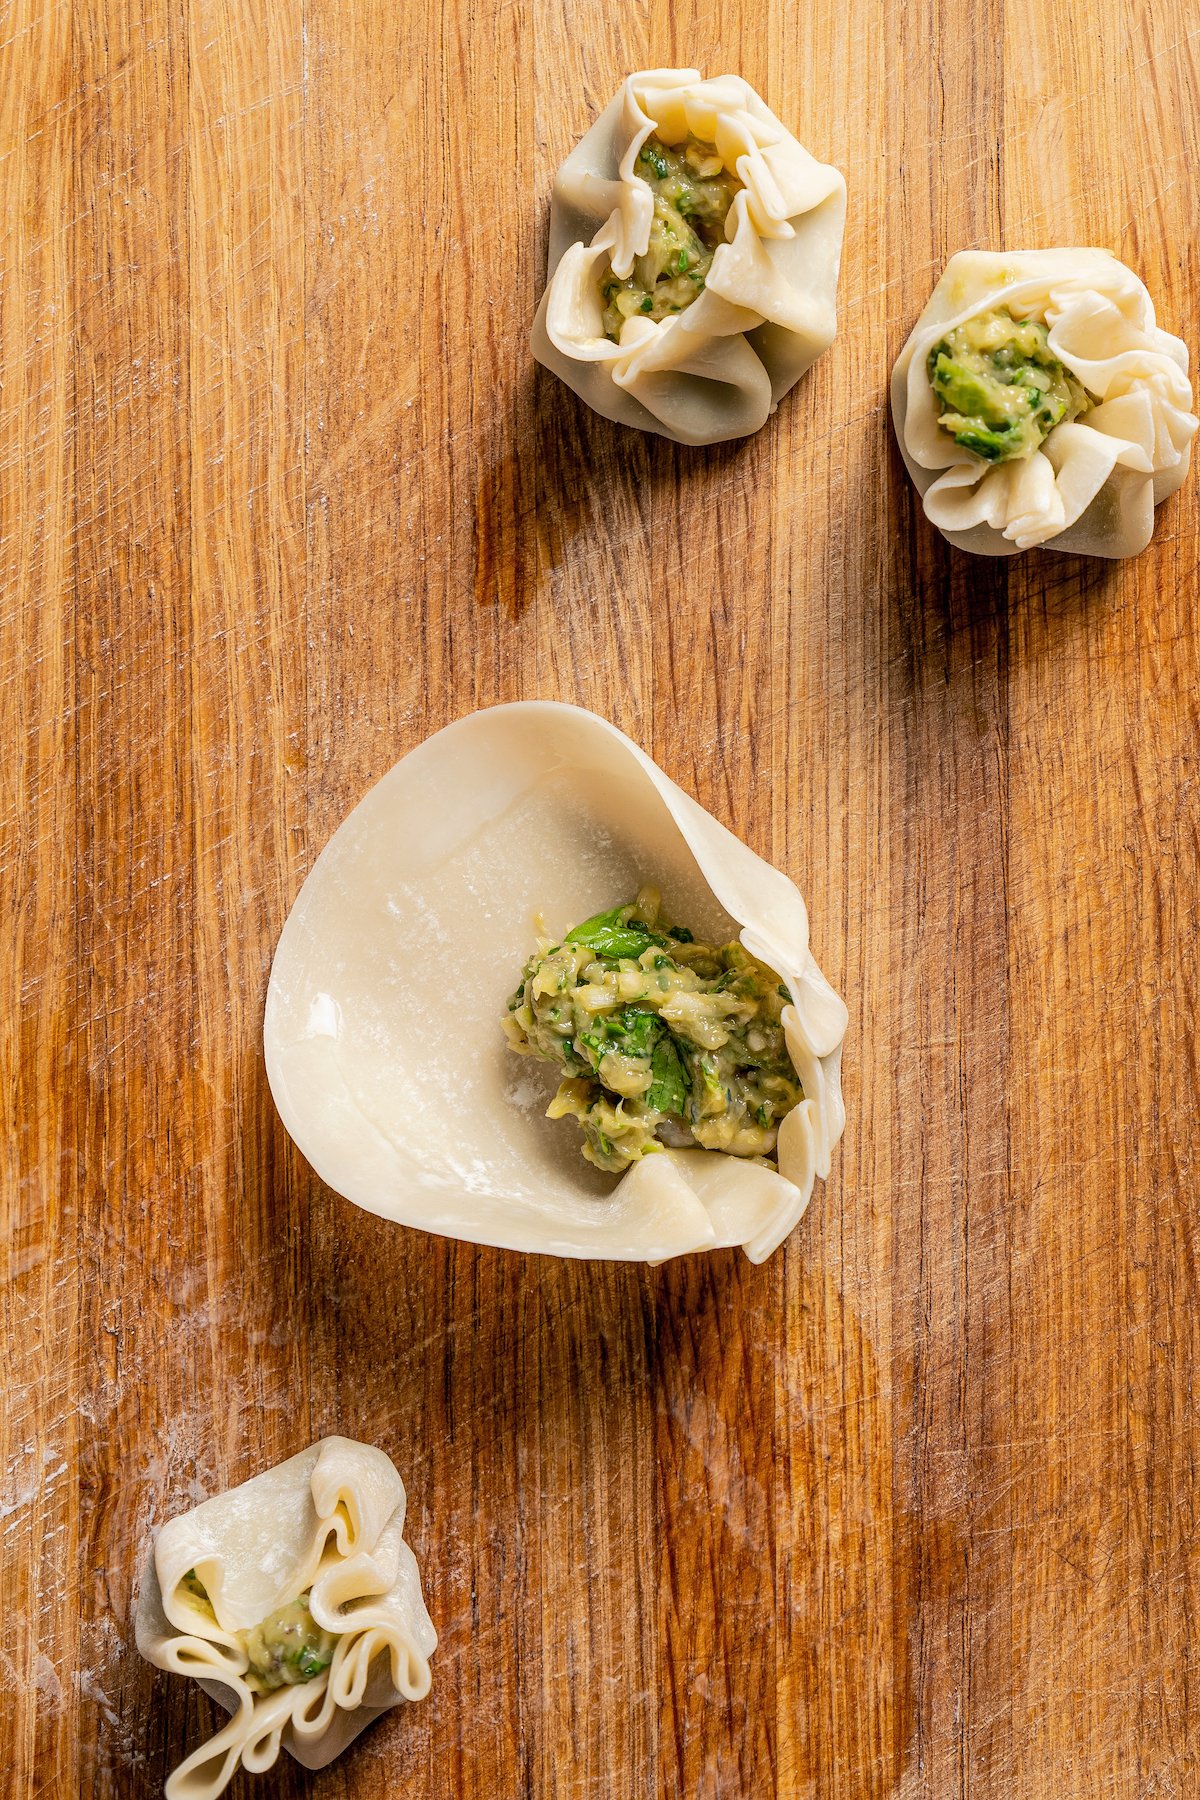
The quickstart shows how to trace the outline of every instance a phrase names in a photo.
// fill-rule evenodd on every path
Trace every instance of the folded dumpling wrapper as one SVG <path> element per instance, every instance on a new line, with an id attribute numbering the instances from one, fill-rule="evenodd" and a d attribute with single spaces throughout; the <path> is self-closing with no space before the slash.
<path id="1" fill-rule="evenodd" d="M 1004 556 L 1038 545 L 1066 552 L 1115 558 L 1136 555 L 1151 541 L 1155 506 L 1179 488 L 1188 470 L 1195 429 L 1186 345 L 1157 326 L 1151 297 L 1140 279 L 1109 252 L 1091 247 L 1004 253 L 967 250 L 952 257 L 894 366 L 891 407 L 900 448 L 929 518 L 958 549 Z M 977 314 L 999 308 L 1046 324 L 1053 353 L 1099 403 L 1078 419 L 1058 425 L 1030 457 L 993 465 L 956 443 L 938 424 L 939 403 L 927 376 L 927 357 L 940 336 Z"/>
<path id="2" fill-rule="evenodd" d="M 280 1465 L 166 1523 L 159 1533 L 140 1588 L 136 1620 L 136 1645 L 143 1656 L 162 1669 L 189 1676 L 233 1715 L 226 1726 L 175 1769 L 166 1784 L 167 1800 L 216 1800 L 240 1764 L 253 1773 L 272 1767 L 282 1746 L 307 1769 L 323 1768 L 379 1714 L 401 1701 L 422 1699 L 431 1685 L 429 1660 L 438 1640 L 423 1600 L 415 1557 L 403 1538 L 406 1499 L 403 1483 L 389 1457 L 373 1446 L 331 1435 Z M 308 1682 L 257 1695 L 243 1679 L 249 1663 L 237 1632 L 251 1629 L 311 1587 L 311 1617 L 338 1637 L 329 1671 Z M 192 1569 L 207 1590 L 216 1623 L 181 1584 Z"/>
<path id="3" fill-rule="evenodd" d="M 400 761 L 358 804 L 319 857 L 286 921 L 272 969 L 265 1018 L 266 1071 L 284 1124 L 319 1175 L 337 1191 L 372 1212 L 440 1234 L 523 1251 L 657 1262 L 684 1252 L 741 1244 L 753 1261 L 765 1258 L 797 1223 L 844 1124 L 838 1066 L 848 1013 L 809 954 L 807 913 L 799 892 L 684 793 L 626 736 L 593 713 L 558 703 L 529 701 L 474 713 L 436 734 Z M 644 1157 L 615 1182 L 585 1163 L 574 1123 L 544 1118 L 557 1072 L 508 1048 L 500 1023 L 534 942 L 537 914 L 553 934 L 633 896 L 647 881 L 661 888 L 668 915 L 712 941 L 740 941 L 786 981 L 793 1003 L 783 1011 L 786 1040 L 806 1096 L 781 1125 L 777 1168 L 702 1149 L 666 1150 Z"/>
<path id="4" fill-rule="evenodd" d="M 835 297 L 846 211 L 846 188 L 841 172 L 814 160 L 740 76 L 705 79 L 695 70 L 652 70 L 633 75 L 557 172 L 552 198 L 547 285 L 532 329 L 532 353 L 598 412 L 615 421 L 697 446 L 757 432 L 783 396 L 828 346 L 836 335 Z M 702 294 L 688 308 L 660 322 L 638 316 L 625 321 L 619 345 L 605 337 L 599 283 L 608 264 L 624 280 L 647 248 L 653 213 L 653 190 L 636 172 L 638 151 L 652 133 L 671 146 L 690 135 L 714 144 L 741 182 Z"/>

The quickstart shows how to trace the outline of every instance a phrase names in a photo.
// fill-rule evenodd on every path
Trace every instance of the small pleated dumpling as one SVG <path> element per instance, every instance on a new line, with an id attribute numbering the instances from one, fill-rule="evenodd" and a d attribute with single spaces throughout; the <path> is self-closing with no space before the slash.
<path id="1" fill-rule="evenodd" d="M 1068 248 L 1014 253 L 965 251 L 953 256 L 895 364 L 892 381 L 893 418 L 903 458 L 923 497 L 924 511 L 953 546 L 982 554 L 1007 555 L 1040 545 L 1067 552 L 1114 558 L 1136 555 L 1151 540 L 1155 507 L 1179 487 L 1187 473 L 1195 430 L 1186 346 L 1157 326 L 1152 301 L 1140 278 L 1105 250 Z"/>
<path id="2" fill-rule="evenodd" d="M 758 431 L 783 396 L 835 338 L 835 296 L 846 208 L 845 182 L 839 171 L 814 160 L 740 76 L 703 79 L 695 69 L 635 73 L 557 172 L 552 203 L 548 283 L 533 327 L 532 352 L 598 412 L 618 422 L 698 446 Z"/>
<path id="3" fill-rule="evenodd" d="M 159 1533 L 139 1593 L 135 1635 L 140 1654 L 161 1669 L 189 1676 L 233 1715 L 227 1725 L 176 1767 L 166 1784 L 167 1800 L 217 1800 L 240 1765 L 253 1773 L 272 1767 L 282 1746 L 310 1770 L 324 1767 L 379 1714 L 403 1700 L 415 1701 L 427 1694 L 436 1635 L 424 1604 L 416 1561 L 403 1536 L 407 1496 L 391 1460 L 378 1448 L 336 1436 L 325 1438 L 282 1464 L 168 1522 Z"/>

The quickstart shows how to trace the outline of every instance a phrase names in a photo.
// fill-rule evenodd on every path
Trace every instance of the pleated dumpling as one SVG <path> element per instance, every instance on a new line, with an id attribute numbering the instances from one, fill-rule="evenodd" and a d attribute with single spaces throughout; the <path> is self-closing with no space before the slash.
<path id="1" fill-rule="evenodd" d="M 835 338 L 835 296 L 846 208 L 845 182 L 838 170 L 815 161 L 741 77 L 702 78 L 694 69 L 635 73 L 557 172 L 552 202 L 548 284 L 533 327 L 533 355 L 570 385 L 592 408 L 610 419 L 689 444 L 706 444 L 757 432 L 783 396 Z"/>
<path id="2" fill-rule="evenodd" d="M 140 1654 L 160 1668 L 192 1677 L 233 1716 L 227 1725 L 175 1768 L 166 1785 L 167 1800 L 216 1800 L 240 1765 L 256 1773 L 273 1766 L 282 1746 L 310 1770 L 324 1767 L 379 1714 L 403 1700 L 418 1700 L 428 1692 L 436 1633 L 425 1608 L 416 1561 L 403 1536 L 407 1496 L 391 1459 L 375 1447 L 332 1435 L 266 1472 L 168 1522 L 159 1533 L 139 1593 L 135 1635 Z"/>
<path id="3" fill-rule="evenodd" d="M 923 497 L 925 513 L 955 547 L 983 554 L 1008 555 L 1039 545 L 1083 555 L 1129 557 L 1144 549 L 1153 533 L 1154 508 L 1180 486 L 1187 472 L 1195 427 L 1186 346 L 1157 326 L 1152 300 L 1140 279 L 1106 250 L 1068 248 L 1012 253 L 965 251 L 953 256 L 895 364 L 892 380 L 893 418 L 904 460 Z"/>

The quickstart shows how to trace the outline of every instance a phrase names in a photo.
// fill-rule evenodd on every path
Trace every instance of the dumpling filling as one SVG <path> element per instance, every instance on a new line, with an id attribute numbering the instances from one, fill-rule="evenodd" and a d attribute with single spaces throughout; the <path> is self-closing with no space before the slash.
<path id="1" fill-rule="evenodd" d="M 956 443 L 992 463 L 1028 458 L 1059 423 L 1075 421 L 1092 405 L 1084 387 L 1050 350 L 1046 325 L 1032 319 L 1017 320 L 1004 308 L 975 315 L 950 331 L 930 351 L 927 364 L 930 383 L 942 406 L 938 424 Z"/>
<path id="2" fill-rule="evenodd" d="M 329 1669 L 338 1635 L 327 1631 L 312 1618 L 308 1590 L 294 1601 L 278 1609 L 252 1629 L 241 1634 L 250 1667 L 244 1678 L 255 1692 L 268 1693 L 283 1687 L 308 1682 Z"/>
<path id="3" fill-rule="evenodd" d="M 653 135 L 640 147 L 635 171 L 653 190 L 654 210 L 646 253 L 636 259 L 631 276 L 621 281 L 609 266 L 600 282 L 605 336 L 618 343 L 625 321 L 636 314 L 660 321 L 688 308 L 703 290 L 716 248 L 725 240 L 726 214 L 743 184 L 728 170 L 715 146 L 689 136 L 683 145 L 670 148 Z"/>
<path id="4" fill-rule="evenodd" d="M 242 1679 L 256 1693 L 267 1694 L 286 1686 L 304 1684 L 329 1669 L 338 1635 L 327 1631 L 311 1617 L 309 1589 L 295 1600 L 279 1608 L 253 1628 L 237 1633 L 250 1664 Z M 209 1596 L 194 1570 L 189 1570 L 179 1583 L 199 1610 L 216 1622 Z"/>
<path id="5" fill-rule="evenodd" d="M 189 1569 L 181 1579 L 179 1585 L 195 1609 L 199 1612 L 206 1622 L 216 1623 L 215 1615 L 206 1589 L 198 1577 L 194 1569 Z"/>
<path id="6" fill-rule="evenodd" d="M 770 1157 L 776 1148 L 780 1122 L 804 1095 L 786 1047 L 780 1014 L 791 997 L 777 975 L 736 943 L 716 946 L 696 942 L 690 930 L 661 921 L 658 890 L 643 887 L 636 901 L 597 915 L 567 933 L 562 942 L 541 939 L 510 1001 L 504 1028 L 514 1050 L 562 1067 L 565 1075 L 547 1112 L 549 1118 L 575 1117 L 583 1128 L 583 1156 L 601 1170 L 620 1174 L 640 1157 L 667 1147 L 699 1146 L 743 1157 Z"/>

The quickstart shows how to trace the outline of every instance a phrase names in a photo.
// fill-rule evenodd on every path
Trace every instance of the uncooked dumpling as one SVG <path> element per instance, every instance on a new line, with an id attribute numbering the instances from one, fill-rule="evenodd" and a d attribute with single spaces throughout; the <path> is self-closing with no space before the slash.
<path id="1" fill-rule="evenodd" d="M 893 418 L 901 450 L 931 520 L 957 548 L 1003 556 L 1038 545 L 1085 555 L 1128 557 L 1144 549 L 1152 536 L 1155 506 L 1179 488 L 1187 472 L 1195 427 L 1186 345 L 1157 326 L 1151 297 L 1135 274 L 1105 250 L 1057 249 L 1006 254 L 965 250 L 952 258 L 895 365 L 892 381 Z"/>
<path id="2" fill-rule="evenodd" d="M 427 1694 L 436 1635 L 424 1604 L 415 1558 L 402 1537 L 407 1497 L 392 1461 L 377 1448 L 336 1436 L 323 1439 L 297 1456 L 168 1522 L 159 1533 L 139 1594 L 135 1636 L 140 1653 L 158 1667 L 191 1677 L 233 1715 L 227 1725 L 176 1768 L 166 1783 L 167 1800 L 216 1800 L 240 1764 L 253 1773 L 272 1767 L 282 1746 L 310 1770 L 326 1766 L 377 1715 L 403 1700 L 415 1701 Z"/>
<path id="3" fill-rule="evenodd" d="M 791 881 L 765 863 L 672 783 L 628 738 L 594 714 L 562 704 L 531 702 L 475 712 L 407 755 L 358 805 L 317 860 L 283 930 L 272 971 L 264 1026 L 268 1075 L 284 1124 L 318 1173 L 341 1194 L 386 1218 L 470 1241 L 561 1255 L 657 1261 L 685 1252 L 739 1243 L 755 1261 L 771 1253 L 797 1222 L 844 1126 L 838 1067 L 847 1014 L 810 955 L 805 905 Z M 556 1088 L 555 1071 L 509 1050 L 499 1025 L 540 915 L 549 934 L 559 934 L 638 889 L 651 875 L 671 915 L 710 943 L 740 942 L 782 979 L 790 997 L 780 1020 L 804 1095 L 779 1126 L 778 1168 L 704 1149 L 669 1149 L 643 1158 L 617 1180 L 589 1167 L 578 1154 L 578 1134 L 543 1116 Z"/>
<path id="4" fill-rule="evenodd" d="M 533 327 L 532 353 L 605 417 L 688 444 L 706 444 L 758 431 L 781 398 L 835 338 L 835 297 L 846 206 L 845 182 L 839 171 L 814 160 L 740 76 L 705 79 L 694 69 L 635 73 L 556 173 L 551 217 L 548 284 Z"/>

